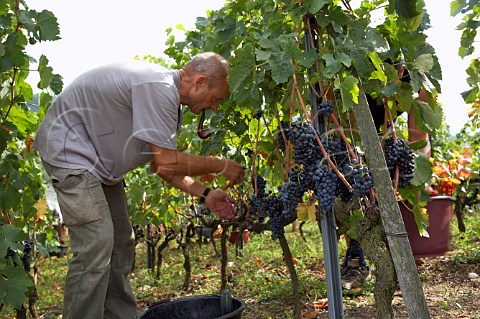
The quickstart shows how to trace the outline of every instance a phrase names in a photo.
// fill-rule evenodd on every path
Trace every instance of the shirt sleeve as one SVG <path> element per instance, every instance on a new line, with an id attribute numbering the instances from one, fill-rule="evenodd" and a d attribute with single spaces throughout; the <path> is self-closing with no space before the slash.
<path id="1" fill-rule="evenodd" d="M 158 146 L 170 149 L 176 149 L 177 135 L 177 131 L 179 119 L 179 97 L 178 90 L 175 85 L 162 82 L 153 82 L 132 86 L 132 93 L 133 129 L 133 136 L 137 138 Z"/>

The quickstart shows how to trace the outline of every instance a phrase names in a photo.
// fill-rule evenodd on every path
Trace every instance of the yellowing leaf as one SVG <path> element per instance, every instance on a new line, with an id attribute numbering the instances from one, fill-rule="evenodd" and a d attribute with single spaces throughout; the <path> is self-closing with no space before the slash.
<path id="1" fill-rule="evenodd" d="M 480 114 L 480 106 L 478 104 L 480 101 L 476 101 L 479 99 L 477 99 L 474 104 L 472 104 L 470 108 L 468 110 L 468 116 L 469 118 L 472 117 L 477 114 Z"/>
<path id="2" fill-rule="evenodd" d="M 301 221 L 315 221 L 316 219 L 316 207 L 313 205 L 309 205 L 306 203 L 301 203 L 297 206 L 296 211 L 297 215 L 297 219 Z"/>
<path id="3" fill-rule="evenodd" d="M 39 200 L 34 204 L 34 208 L 36 208 L 37 212 L 37 219 L 42 220 L 46 220 L 46 216 L 48 213 L 48 206 L 45 200 Z"/>

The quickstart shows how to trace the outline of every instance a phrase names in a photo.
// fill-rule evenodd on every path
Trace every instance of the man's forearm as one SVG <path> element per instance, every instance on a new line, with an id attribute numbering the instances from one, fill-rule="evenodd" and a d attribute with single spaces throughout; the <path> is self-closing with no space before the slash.
<path id="1" fill-rule="evenodd" d="M 222 159 L 218 157 L 193 155 L 186 153 L 154 147 L 154 158 L 151 164 L 151 170 L 156 173 L 162 176 L 196 176 L 215 173 L 222 173 L 226 168 L 226 162 Z"/>
<path id="2" fill-rule="evenodd" d="M 199 198 L 205 189 L 204 185 L 196 181 L 192 178 L 188 176 L 182 176 L 178 175 L 172 176 L 165 176 L 158 174 L 159 176 L 171 185 L 178 189 L 191 195 Z"/>

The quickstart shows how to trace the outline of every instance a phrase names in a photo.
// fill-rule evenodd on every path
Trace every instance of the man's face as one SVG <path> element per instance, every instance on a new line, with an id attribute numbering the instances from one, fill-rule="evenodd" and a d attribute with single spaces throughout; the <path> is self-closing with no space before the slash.
<path id="1" fill-rule="evenodd" d="M 190 101 L 189 106 L 191 110 L 194 114 L 200 114 L 203 110 L 207 109 L 211 109 L 215 112 L 218 108 L 219 104 L 229 96 L 227 84 L 222 87 L 216 87 L 208 88 L 208 84 L 207 81 L 199 81 L 195 86 L 190 92 Z"/>

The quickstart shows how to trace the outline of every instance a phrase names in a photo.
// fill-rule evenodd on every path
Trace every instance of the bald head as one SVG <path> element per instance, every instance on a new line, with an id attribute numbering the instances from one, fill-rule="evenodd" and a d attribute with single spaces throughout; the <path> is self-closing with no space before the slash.
<path id="1" fill-rule="evenodd" d="M 201 53 L 193 57 L 183 68 L 188 76 L 203 75 L 207 77 L 208 81 L 208 87 L 210 88 L 215 87 L 222 88 L 226 85 L 228 91 L 228 76 L 229 66 L 227 60 L 220 55 L 212 52 L 204 52 L 206 53 Z"/>

